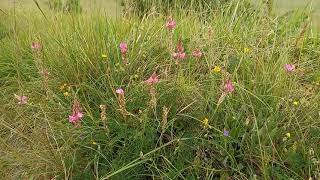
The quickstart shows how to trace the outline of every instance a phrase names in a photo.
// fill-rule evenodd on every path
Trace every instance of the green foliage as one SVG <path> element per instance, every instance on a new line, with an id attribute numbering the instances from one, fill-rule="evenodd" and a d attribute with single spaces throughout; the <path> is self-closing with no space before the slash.
<path id="1" fill-rule="evenodd" d="M 49 12 L 45 21 L 42 15 L 17 11 L 1 22 L 5 36 L 0 41 L 0 175 L 4 179 L 194 179 L 305 179 L 319 175 L 319 101 L 320 35 L 304 25 L 307 19 L 305 12 L 294 12 L 276 19 L 243 3 L 218 8 L 220 13 L 212 11 L 204 18 L 200 10 L 193 12 L 176 10 L 172 14 L 178 26 L 172 32 L 165 28 L 167 14 L 158 14 L 142 19 L 136 16 L 129 17 L 107 18 L 100 14 L 74 14 Z M 74 97 L 78 99 L 85 114 L 79 127 L 68 122 Z M 181 39 L 188 57 L 176 65 L 169 47 L 171 40 L 175 47 Z M 128 113 L 124 117 L 115 89 L 120 87 L 125 90 L 125 106 Z M 126 57 L 130 64 L 124 65 L 118 45 L 124 41 L 129 45 Z M 144 82 L 155 71 L 161 81 L 152 88 Z M 222 97 L 226 79 L 233 81 L 235 91 Z M 14 94 L 28 96 L 28 105 L 18 105 Z M 99 107 L 103 103 L 106 107 L 107 129 L 102 121 Z M 288 63 L 296 64 L 296 71 L 289 73 L 283 67 Z M 204 54 L 200 59 L 194 58 L 192 52 L 199 48 Z M 41 44 L 41 49 L 33 49 L 29 46 L 34 42 Z M 149 101 L 155 91 L 156 107 Z M 42 74 L 43 67 L 51 73 L 46 77 Z M 214 66 L 219 66 L 222 71 L 216 72 L 212 70 Z M 228 138 L 223 135 L 224 130 L 230 131 Z M 205 127 L 205 117 L 208 121 Z"/>
<path id="2" fill-rule="evenodd" d="M 173 12 L 173 11 L 182 10 L 182 9 L 187 10 L 198 11 L 196 12 L 206 13 L 206 11 L 211 11 L 215 10 L 230 1 L 231 0 L 190 0 L 186 1 L 182 0 L 156 0 L 158 1 L 150 0 L 122 0 L 122 4 L 124 7 L 124 11 L 126 11 L 137 14 L 141 16 L 145 15 L 146 14 L 151 13 L 154 11 L 162 13 L 169 14 Z"/>

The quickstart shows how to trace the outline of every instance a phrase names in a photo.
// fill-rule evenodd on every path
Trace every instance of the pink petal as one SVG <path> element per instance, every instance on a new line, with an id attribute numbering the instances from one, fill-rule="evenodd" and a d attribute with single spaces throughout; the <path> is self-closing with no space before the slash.
<path id="1" fill-rule="evenodd" d="M 120 88 L 116 90 L 116 93 L 119 94 L 124 94 L 124 90 L 121 88 Z"/>
<path id="2" fill-rule="evenodd" d="M 176 22 L 171 18 L 167 21 L 166 26 L 166 27 L 170 30 L 174 29 L 176 26 Z"/>
<path id="3" fill-rule="evenodd" d="M 78 121 L 78 117 L 74 115 L 70 115 L 72 116 L 69 116 L 69 121 L 70 123 L 74 123 Z"/>
<path id="4" fill-rule="evenodd" d="M 234 91 L 235 90 L 233 85 L 231 81 L 232 80 L 229 80 L 225 83 L 225 87 L 224 88 L 226 92 L 230 93 Z"/>
<path id="5" fill-rule="evenodd" d="M 186 53 L 182 52 L 184 53 L 179 53 L 179 59 L 185 59 L 186 57 Z"/>

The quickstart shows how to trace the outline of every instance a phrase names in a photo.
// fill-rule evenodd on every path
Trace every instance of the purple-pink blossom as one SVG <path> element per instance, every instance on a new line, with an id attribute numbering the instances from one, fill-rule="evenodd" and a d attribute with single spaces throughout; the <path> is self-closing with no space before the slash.
<path id="1" fill-rule="evenodd" d="M 72 113 L 73 114 L 69 115 L 69 122 L 73 124 L 77 124 L 84 116 L 84 114 L 81 110 L 80 103 L 75 99 L 73 103 L 72 109 Z"/>
<path id="2" fill-rule="evenodd" d="M 181 40 L 180 39 L 176 48 L 176 52 L 173 53 L 172 56 L 174 59 L 178 59 L 182 60 L 187 58 L 187 56 L 185 52 L 184 53 L 184 48 Z"/>
<path id="3" fill-rule="evenodd" d="M 41 47 L 40 43 L 34 42 L 31 44 L 31 48 L 34 50 L 37 50 L 41 48 Z"/>
<path id="4" fill-rule="evenodd" d="M 197 50 L 193 51 L 192 55 L 196 58 L 201 58 L 203 54 L 202 53 L 200 50 Z"/>
<path id="5" fill-rule="evenodd" d="M 69 118 L 69 122 L 74 124 L 81 120 L 82 117 L 83 119 L 84 114 L 82 112 L 78 112 L 78 113 L 70 115 Z"/>
<path id="6" fill-rule="evenodd" d="M 223 134 L 225 137 L 229 137 L 229 131 L 228 130 L 224 130 L 223 133 Z"/>
<path id="7" fill-rule="evenodd" d="M 118 88 L 116 91 L 117 94 L 124 94 L 124 90 L 122 88 Z"/>
<path id="8" fill-rule="evenodd" d="M 121 42 L 119 46 L 120 48 L 121 54 L 125 55 L 127 53 L 128 47 L 126 42 Z"/>
<path id="9" fill-rule="evenodd" d="M 224 91 L 227 93 L 232 93 L 235 89 L 233 85 L 231 80 L 227 80 L 224 86 Z"/>
<path id="10" fill-rule="evenodd" d="M 149 78 L 150 79 L 148 79 L 144 82 L 150 85 L 153 85 L 158 83 L 159 81 L 158 75 L 157 75 L 155 71 Z"/>
<path id="11" fill-rule="evenodd" d="M 295 70 L 295 65 L 293 64 L 285 64 L 285 66 L 284 67 L 287 72 L 291 72 Z"/>
<path id="12" fill-rule="evenodd" d="M 166 27 L 170 30 L 172 30 L 176 28 L 176 23 L 173 19 L 173 18 L 170 17 L 167 22 L 166 25 Z"/>
<path id="13" fill-rule="evenodd" d="M 27 96 L 21 95 L 21 96 L 14 94 L 16 95 L 14 95 L 17 100 L 18 100 L 18 104 L 20 105 L 24 105 L 27 104 L 28 98 Z"/>

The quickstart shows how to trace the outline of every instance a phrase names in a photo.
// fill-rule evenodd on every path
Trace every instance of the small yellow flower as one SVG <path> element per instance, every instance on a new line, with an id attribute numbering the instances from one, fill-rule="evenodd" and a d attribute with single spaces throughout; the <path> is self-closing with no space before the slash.
<path id="1" fill-rule="evenodd" d="M 293 105 L 298 106 L 299 104 L 299 102 L 298 101 L 294 101 L 293 104 Z"/>
<path id="2" fill-rule="evenodd" d="M 66 86 L 62 85 L 59 87 L 60 91 L 62 91 L 66 88 L 64 87 Z"/>
<path id="3" fill-rule="evenodd" d="M 103 58 L 107 58 L 107 55 L 106 54 L 102 54 L 101 57 Z"/>
<path id="4" fill-rule="evenodd" d="M 94 140 L 92 143 L 93 145 L 97 145 L 97 144 Z"/>
<path id="5" fill-rule="evenodd" d="M 64 92 L 63 95 L 67 97 L 71 94 L 68 92 Z"/>
<path id="6" fill-rule="evenodd" d="M 289 138 L 291 137 L 291 135 L 288 131 L 288 133 L 286 133 L 286 137 Z"/>
<path id="7" fill-rule="evenodd" d="M 208 128 L 209 126 L 209 122 L 207 118 L 205 118 L 202 122 L 202 123 L 204 127 L 204 128 Z"/>
<path id="8" fill-rule="evenodd" d="M 247 47 L 244 48 L 244 53 L 250 53 L 251 51 L 251 49 Z"/>
<path id="9" fill-rule="evenodd" d="M 295 141 L 292 146 L 292 150 L 295 151 L 297 150 L 298 143 L 299 142 Z"/>
<path id="10" fill-rule="evenodd" d="M 221 67 L 218 66 L 214 66 L 213 71 L 213 72 L 218 73 L 221 71 Z"/>

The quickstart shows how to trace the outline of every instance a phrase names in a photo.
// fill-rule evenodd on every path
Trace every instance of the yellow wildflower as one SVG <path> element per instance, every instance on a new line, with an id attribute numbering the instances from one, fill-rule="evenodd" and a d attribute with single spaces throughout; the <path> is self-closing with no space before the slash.
<path id="1" fill-rule="evenodd" d="M 107 55 L 106 54 L 102 54 L 101 57 L 103 58 L 107 58 Z"/>
<path id="2" fill-rule="evenodd" d="M 290 138 L 291 136 L 292 135 L 288 132 L 289 133 L 286 133 L 287 138 Z"/>
<path id="3" fill-rule="evenodd" d="M 59 87 L 60 91 L 62 91 L 66 88 L 64 87 L 66 86 L 62 85 Z"/>
<path id="4" fill-rule="evenodd" d="M 97 145 L 97 144 L 94 140 L 92 143 L 93 145 Z"/>
<path id="5" fill-rule="evenodd" d="M 293 105 L 298 106 L 299 104 L 299 102 L 298 101 L 294 101 L 293 104 Z"/>
<path id="6" fill-rule="evenodd" d="M 251 49 L 247 47 L 244 48 L 244 53 L 250 53 L 251 51 Z"/>
<path id="7" fill-rule="evenodd" d="M 205 118 L 202 122 L 204 128 L 208 128 L 209 126 L 209 122 L 207 118 Z"/>
<path id="8" fill-rule="evenodd" d="M 63 95 L 67 97 L 71 94 L 68 92 L 64 92 Z"/>
<path id="9" fill-rule="evenodd" d="M 221 71 L 221 67 L 218 66 L 214 66 L 213 71 L 213 72 L 218 73 Z"/>

